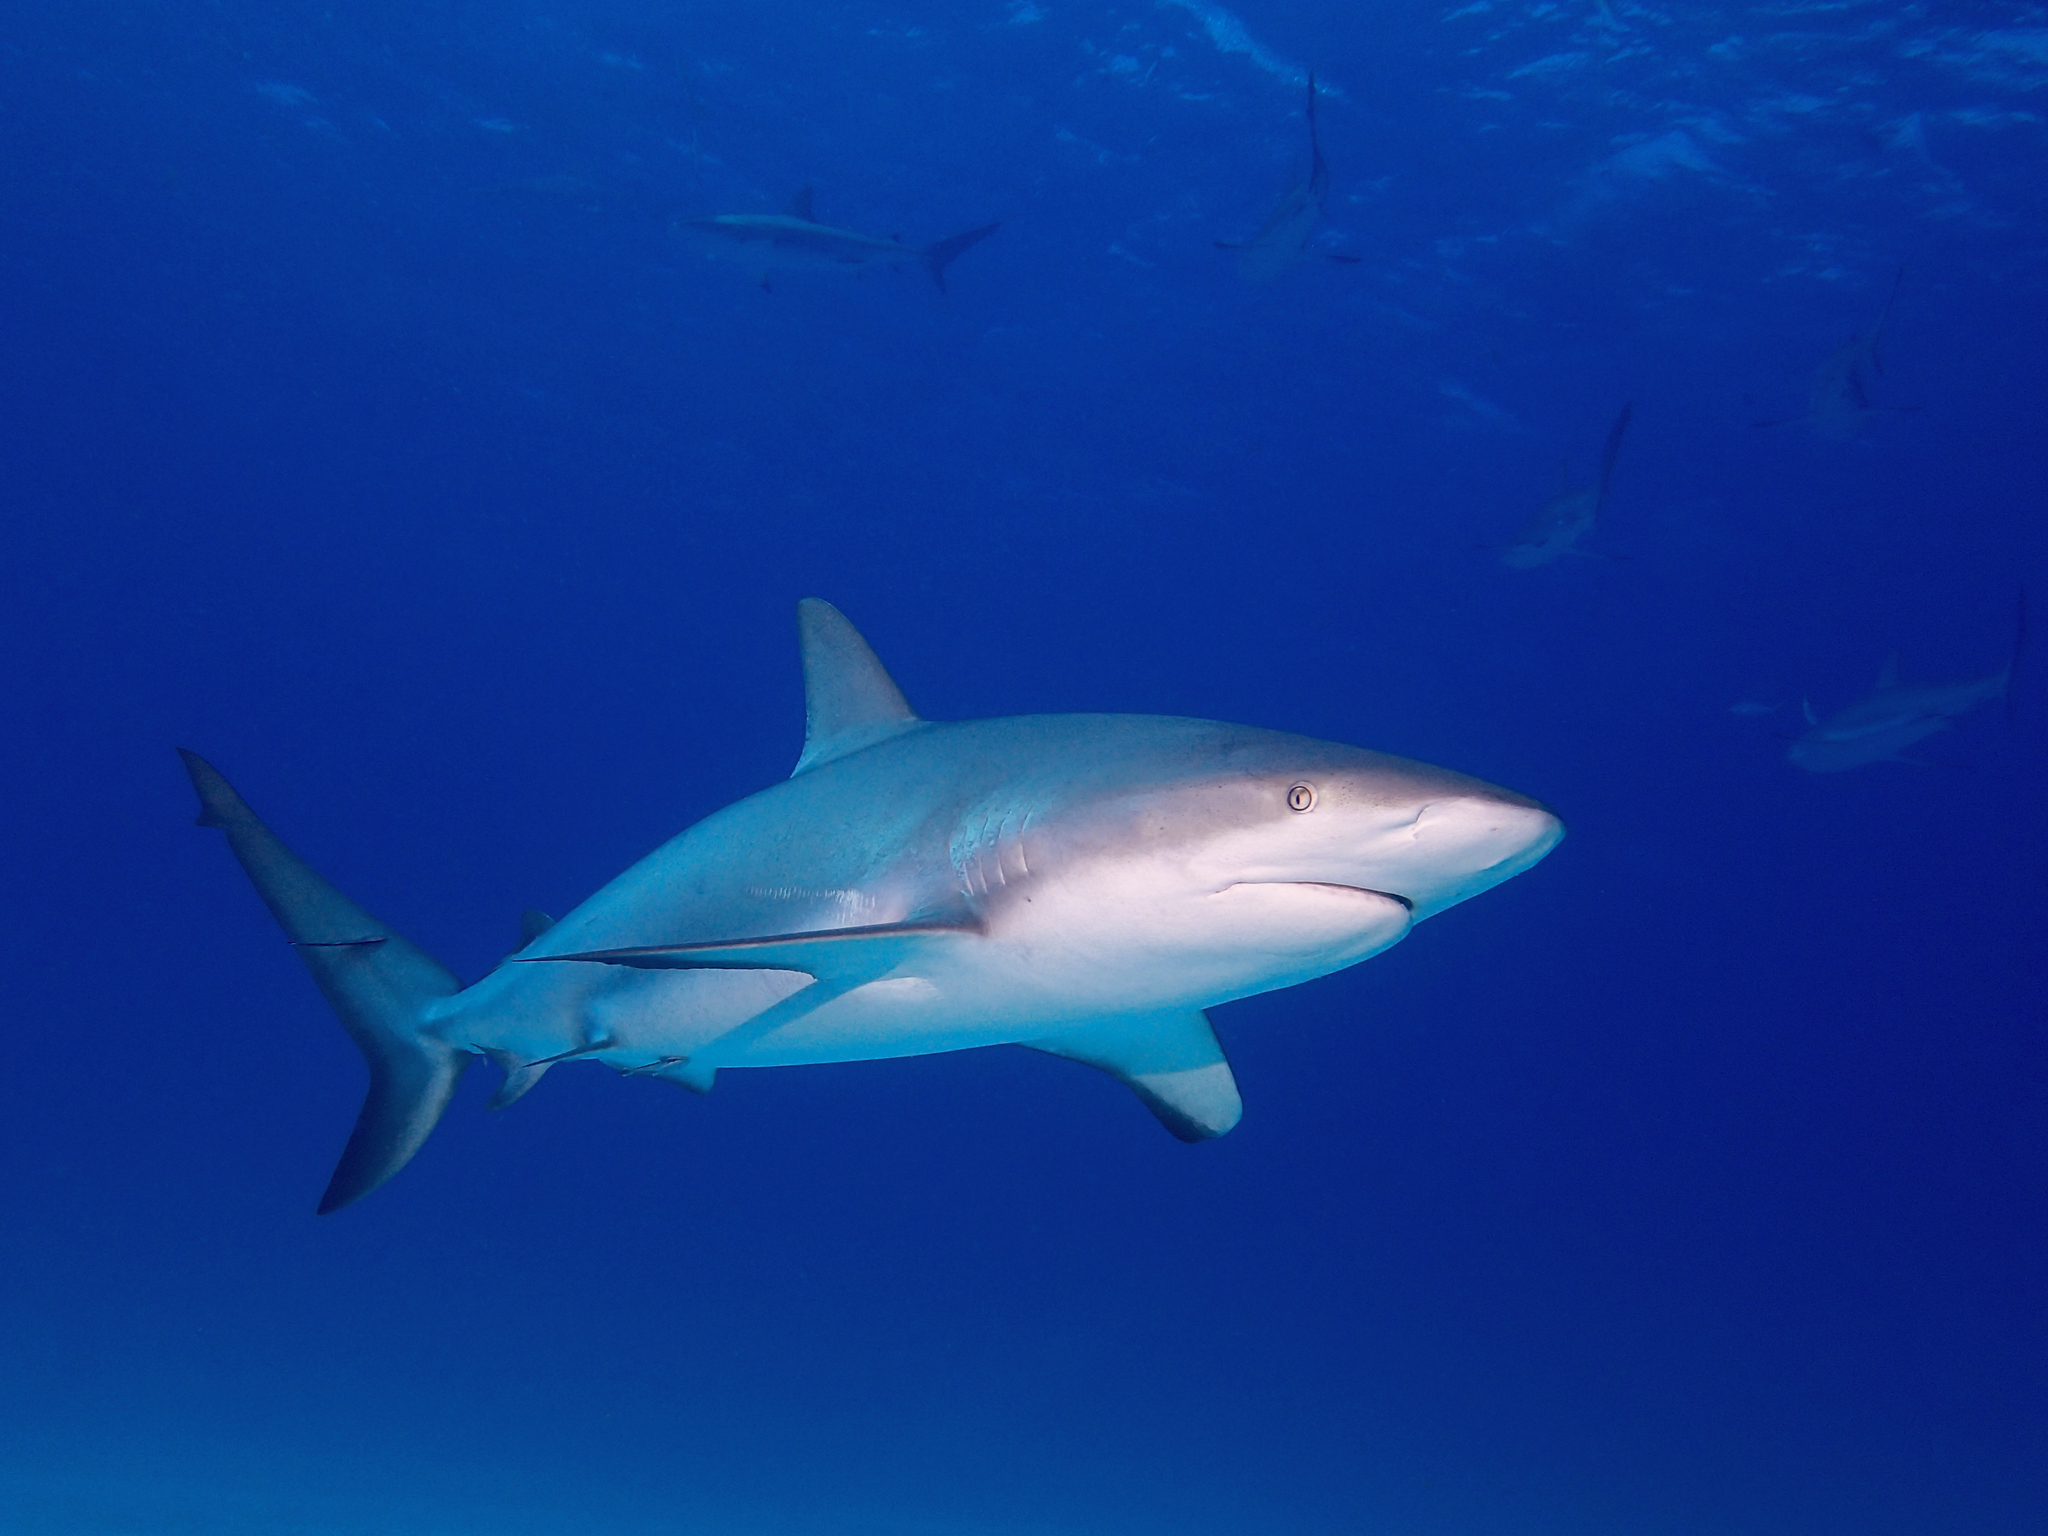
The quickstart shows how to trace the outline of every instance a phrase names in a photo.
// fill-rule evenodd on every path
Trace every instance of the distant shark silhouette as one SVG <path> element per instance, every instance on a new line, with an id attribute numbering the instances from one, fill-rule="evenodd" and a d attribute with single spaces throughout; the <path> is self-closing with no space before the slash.
<path id="1" fill-rule="evenodd" d="M 678 221 L 676 228 L 697 238 L 710 253 L 732 259 L 747 267 L 764 290 L 770 287 L 771 274 L 780 270 L 858 270 L 877 265 L 898 268 L 909 265 L 924 267 L 942 294 L 946 291 L 945 268 L 964 252 L 1000 228 L 995 222 L 922 246 L 910 245 L 895 237 L 881 238 L 822 224 L 813 219 L 813 191 L 808 185 L 797 192 L 784 212 L 776 214 L 730 214 Z"/>
<path id="2" fill-rule="evenodd" d="M 1632 402 L 1623 406 L 1611 429 L 1600 460 L 1598 478 L 1593 486 L 1570 490 L 1565 472 L 1561 470 L 1559 492 L 1518 528 L 1501 552 L 1502 564 L 1524 570 L 1551 563 L 1567 554 L 1590 554 L 1578 548 L 1579 542 L 1594 530 L 1607 498 L 1613 470 L 1626 429 L 1632 418 Z"/>
<path id="3" fill-rule="evenodd" d="M 2006 665 L 1994 674 L 1947 683 L 1901 684 L 1896 655 L 1887 662 L 1868 696 L 1828 717 L 1820 717 L 1809 702 L 1802 705 L 1809 730 L 1788 745 L 1787 760 L 1798 767 L 1814 773 L 1842 771 L 1883 761 L 1913 761 L 1902 756 L 1906 748 L 1949 727 L 1957 720 L 1995 698 L 2009 698 L 2026 641 L 2026 600 L 2023 592 L 2018 600 L 2013 647 Z"/>
<path id="4" fill-rule="evenodd" d="M 1310 159 L 1307 177 L 1297 177 L 1285 191 L 1260 229 L 1245 242 L 1215 241 L 1219 248 L 1239 251 L 1238 271 L 1249 282 L 1267 282 L 1281 274 L 1304 254 L 1321 218 L 1331 175 L 1320 148 L 1316 114 L 1317 90 L 1313 71 L 1308 78 L 1306 112 L 1310 138 Z M 1329 259 L 1349 264 L 1361 258 L 1330 252 Z"/>
<path id="5" fill-rule="evenodd" d="M 518 1099 L 555 1063 L 587 1059 L 705 1093 L 721 1068 L 877 1060 L 1013 1042 L 1094 1067 L 1127 1084 L 1174 1136 L 1192 1142 L 1227 1134 L 1242 1114 L 1237 1084 L 1204 1009 L 1344 969 L 1397 943 L 1413 926 L 1532 867 L 1563 837 L 1562 823 L 1537 802 L 1455 772 L 1366 750 L 1220 722 L 1140 715 L 1055 715 L 959 722 L 920 720 L 860 635 L 832 605 L 813 599 L 798 605 L 806 701 L 805 745 L 791 777 L 699 821 L 555 923 L 528 912 L 516 953 L 470 987 L 356 905 L 295 856 L 202 758 L 183 754 L 207 827 L 218 827 L 370 1066 L 370 1091 L 319 1208 L 331 1212 L 384 1183 L 423 1145 L 473 1057 L 489 1057 L 506 1072 L 496 1103 Z"/>
<path id="6" fill-rule="evenodd" d="M 1836 441 L 1852 441 L 1859 437 L 1868 418 L 1881 413 L 1912 411 L 1916 406 L 1875 404 L 1870 397 L 1869 380 L 1884 371 L 1882 346 L 1884 330 L 1902 282 L 1905 267 L 1901 266 L 1875 323 L 1840 346 L 1817 367 L 1810 385 L 1808 409 L 1802 416 L 1755 423 L 1761 428 L 1805 424 L 1818 436 Z"/>

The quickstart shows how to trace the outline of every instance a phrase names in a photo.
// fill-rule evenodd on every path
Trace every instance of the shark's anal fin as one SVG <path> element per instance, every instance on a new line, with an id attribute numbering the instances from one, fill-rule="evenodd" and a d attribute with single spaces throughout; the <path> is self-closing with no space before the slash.
<path id="1" fill-rule="evenodd" d="M 834 606 L 820 599 L 806 598 L 797 607 L 806 699 L 806 742 L 792 777 L 914 728 L 921 722 L 864 639 Z"/>
<path id="2" fill-rule="evenodd" d="M 1031 1048 L 1096 1067 L 1128 1085 L 1174 1136 L 1189 1144 L 1222 1136 L 1235 1127 L 1242 1115 L 1242 1100 L 1222 1048 L 1204 1012 L 1185 1011 L 1110 1020 L 1048 1038 L 1024 1042 Z"/>
<path id="3" fill-rule="evenodd" d="M 822 980 L 853 985 L 885 975 L 914 945 L 928 941 L 979 937 L 980 926 L 965 920 L 931 920 L 757 937 L 632 947 L 551 955 L 517 957 L 518 963 L 596 962 L 642 969 L 747 969 L 793 971 Z"/>

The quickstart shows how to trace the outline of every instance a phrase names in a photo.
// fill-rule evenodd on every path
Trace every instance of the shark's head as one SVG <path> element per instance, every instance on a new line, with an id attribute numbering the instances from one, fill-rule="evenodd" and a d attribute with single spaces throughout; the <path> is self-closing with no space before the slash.
<path id="1" fill-rule="evenodd" d="M 1238 885 L 1311 884 L 1372 891 L 1396 898 L 1420 921 L 1528 869 L 1560 841 L 1564 829 L 1556 816 L 1531 799 L 1462 774 L 1385 754 L 1274 733 L 1246 733 L 1227 747 L 1203 781 L 1167 789 L 1153 798 L 1156 809 L 1188 818 L 1190 869 L 1208 880 Z"/>
<path id="2" fill-rule="evenodd" d="M 1054 807 L 1022 840 L 1022 859 L 1040 865 L 1065 898 L 1058 906 L 1115 939 L 1121 953 L 1142 950 L 1209 980 L 1203 985 L 1256 990 L 1341 968 L 1389 946 L 1416 922 L 1501 883 L 1537 863 L 1564 835 L 1560 819 L 1531 799 L 1466 776 L 1400 758 L 1278 733 L 1175 721 L 1186 730 L 1176 752 L 1153 753 L 1148 767 L 1103 784 L 1101 793 Z"/>

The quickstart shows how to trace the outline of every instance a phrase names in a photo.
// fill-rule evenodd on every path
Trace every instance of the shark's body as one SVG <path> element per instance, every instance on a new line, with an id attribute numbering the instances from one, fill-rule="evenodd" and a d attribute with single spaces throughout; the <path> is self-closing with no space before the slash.
<path id="1" fill-rule="evenodd" d="M 1259 230 L 1243 242 L 1217 241 L 1219 247 L 1238 251 L 1238 271 L 1248 282 L 1261 283 L 1277 278 L 1304 254 L 1321 220 L 1331 176 L 1320 146 L 1316 114 L 1317 93 L 1314 75 L 1309 75 L 1306 111 L 1310 142 L 1310 158 L 1306 175 L 1297 175 L 1284 192 Z M 1333 260 L 1352 262 L 1358 258 L 1333 254 Z"/>
<path id="2" fill-rule="evenodd" d="M 1911 410 L 1911 406 L 1891 406 L 1874 403 L 1869 386 L 1873 376 L 1883 372 L 1883 341 L 1886 325 L 1904 275 L 1902 266 L 1874 325 L 1843 343 L 1816 368 L 1809 387 L 1808 411 L 1802 416 L 1758 423 L 1762 428 L 1803 423 L 1817 436 L 1842 442 L 1857 440 L 1870 417 L 1888 411 Z"/>
<path id="3" fill-rule="evenodd" d="M 829 604 L 801 606 L 808 710 L 806 748 L 793 777 L 707 818 L 643 860 L 555 924 L 529 913 L 523 948 L 470 988 L 327 885 L 277 840 L 209 764 L 187 754 L 205 825 L 219 826 L 372 1065 L 371 1094 L 320 1208 L 331 1211 L 382 1183 L 419 1148 L 473 1056 L 491 1057 L 507 1072 L 497 1103 L 518 1098 L 555 1062 L 583 1057 L 706 1092 L 718 1068 L 854 1061 L 1018 1042 L 1096 1066 L 1127 1082 L 1175 1134 L 1192 1141 L 1226 1133 L 1241 1113 L 1237 1089 L 1203 1009 L 1333 972 L 1396 943 L 1414 923 L 1529 868 L 1560 839 L 1561 824 L 1537 803 L 1455 773 L 1371 752 L 1248 727 L 1151 716 L 1044 716 L 952 723 L 918 720 L 860 637 Z"/>
<path id="4" fill-rule="evenodd" d="M 728 214 L 680 221 L 677 228 L 697 239 L 710 253 L 729 258 L 745 266 L 765 289 L 775 271 L 802 270 L 847 271 L 875 266 L 924 268 L 943 293 L 945 289 L 944 269 L 963 252 L 998 229 L 993 223 L 923 246 L 913 246 L 893 237 L 877 237 L 816 222 L 812 216 L 812 190 L 807 187 L 798 192 L 785 212 L 773 214 Z"/>
<path id="5" fill-rule="evenodd" d="M 1804 708 L 1809 730 L 1789 745 L 1786 758 L 1795 766 L 1815 773 L 1842 771 L 1889 760 L 1902 760 L 1906 750 L 1991 701 L 2008 696 L 2025 642 L 2025 604 L 2021 600 L 2012 655 L 2005 667 L 1990 675 L 1944 683 L 1900 683 L 1896 659 L 1887 663 L 1870 695 L 1831 715 L 1821 718 L 1809 703 Z"/>
<path id="6" fill-rule="evenodd" d="M 1513 568 L 1526 569 L 1548 564 L 1570 553 L 1584 553 L 1577 546 L 1594 530 L 1607 499 L 1615 462 L 1633 411 L 1631 403 L 1623 407 L 1611 429 L 1601 457 L 1598 478 L 1592 486 L 1572 490 L 1560 475 L 1560 491 L 1522 524 L 1501 551 L 1502 563 Z"/>

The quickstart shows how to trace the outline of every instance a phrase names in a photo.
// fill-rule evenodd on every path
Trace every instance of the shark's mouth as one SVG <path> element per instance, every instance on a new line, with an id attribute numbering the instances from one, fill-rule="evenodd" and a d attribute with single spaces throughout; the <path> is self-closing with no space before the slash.
<path id="1" fill-rule="evenodd" d="M 1397 893 L 1333 882 L 1305 881 L 1241 881 L 1224 888 L 1267 886 L 1296 888 L 1366 895 L 1398 903 L 1412 914 L 1414 907 L 1413 900 Z"/>

